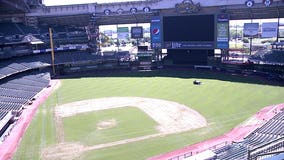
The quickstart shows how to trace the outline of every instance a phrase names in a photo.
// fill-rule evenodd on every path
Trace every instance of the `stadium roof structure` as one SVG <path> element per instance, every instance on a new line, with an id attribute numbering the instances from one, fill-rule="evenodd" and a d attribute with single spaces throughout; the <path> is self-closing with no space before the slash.
<path id="1" fill-rule="evenodd" d="M 153 1 L 157 2 L 162 0 L 106 0 L 108 1 L 104 0 L 79 0 L 81 1 L 75 0 L 62 0 L 58 1 L 50 0 L 45 0 L 44 3 L 44 5 L 49 6 L 64 5 L 85 4 L 94 2 L 99 4 L 114 3 L 131 2 L 146 2 Z M 68 4 L 65 3 L 67 2 Z"/>
<path id="2" fill-rule="evenodd" d="M 280 18 L 284 17 L 284 3 L 282 2 L 277 2 L 279 3 L 272 4 L 272 5 L 268 7 L 260 3 L 254 5 L 256 6 L 252 7 L 247 7 L 243 5 L 235 5 L 231 6 L 223 7 L 224 11 L 230 15 L 230 19 L 236 20 L 243 19 L 257 19 L 276 18 Z"/>
<path id="3" fill-rule="evenodd" d="M 25 0 L 1 0 L 0 5 L 0 14 L 6 13 L 5 14 L 9 13 L 13 14 L 11 13 L 23 13 L 28 12 L 29 8 L 24 1 Z"/>
<path id="4" fill-rule="evenodd" d="M 180 15 L 203 14 L 212 14 L 223 13 L 230 14 L 230 20 L 249 19 L 284 18 L 284 0 L 269 0 L 272 4 L 266 5 L 263 0 L 254 0 L 253 6 L 248 6 L 245 1 L 233 0 L 229 1 L 199 0 L 141 0 L 124 2 L 106 3 L 94 3 L 56 6 L 45 6 L 41 4 L 40 0 L 2 0 L 0 3 L 0 19 L 11 19 L 17 17 L 21 17 L 22 19 L 26 19 L 26 17 L 36 17 L 39 24 L 55 25 L 53 24 L 62 25 L 78 25 L 85 26 L 92 22 L 97 25 L 125 24 L 136 23 L 145 23 L 150 22 L 152 16 L 173 16 Z M 192 8 L 196 10 L 194 13 L 187 8 Z"/>

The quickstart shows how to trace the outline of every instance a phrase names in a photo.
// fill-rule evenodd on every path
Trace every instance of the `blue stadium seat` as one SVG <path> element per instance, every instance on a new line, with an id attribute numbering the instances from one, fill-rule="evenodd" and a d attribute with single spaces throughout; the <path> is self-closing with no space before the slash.
<path id="1" fill-rule="evenodd" d="M 272 119 L 271 119 L 262 126 L 258 128 L 251 133 L 247 136 L 245 137 L 243 141 L 231 145 L 227 145 L 223 147 L 214 150 L 214 151 L 217 155 L 217 159 L 224 160 L 246 159 L 247 159 L 248 149 L 251 148 L 255 148 L 259 146 L 263 145 L 284 136 L 284 111 L 277 113 Z"/>

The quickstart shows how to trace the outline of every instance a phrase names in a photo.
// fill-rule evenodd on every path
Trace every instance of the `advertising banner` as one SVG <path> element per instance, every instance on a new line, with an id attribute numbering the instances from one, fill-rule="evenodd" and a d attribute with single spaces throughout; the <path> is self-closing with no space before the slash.
<path id="1" fill-rule="evenodd" d="M 217 41 L 220 42 L 218 41 L 223 42 L 228 42 L 229 38 L 229 32 L 228 27 L 229 29 L 229 24 L 227 23 L 218 23 L 217 26 Z"/>
<path id="2" fill-rule="evenodd" d="M 229 15 L 227 14 L 218 14 L 217 17 L 217 34 L 216 39 L 217 37 L 216 43 L 217 41 L 216 45 L 216 48 L 221 49 L 228 49 L 229 47 Z"/>
<path id="3" fill-rule="evenodd" d="M 162 37 L 161 22 L 162 24 L 161 19 L 161 17 L 157 16 L 153 17 L 152 17 L 150 29 L 151 39 L 151 48 L 156 49 L 161 49 L 162 47 Z"/>
<path id="4" fill-rule="evenodd" d="M 189 41 L 185 42 L 165 42 L 164 47 L 167 49 L 210 49 L 214 48 L 214 42 L 192 42 Z"/>
<path id="5" fill-rule="evenodd" d="M 130 36 L 129 32 L 129 28 L 127 27 L 118 27 L 117 29 L 117 33 L 118 37 L 116 37 L 120 40 L 127 40 Z"/>
<path id="6" fill-rule="evenodd" d="M 259 27 L 259 23 L 244 23 L 244 27 L 243 34 L 244 37 L 252 37 L 250 38 L 254 37 L 257 37 L 258 35 Z"/>
<path id="7" fill-rule="evenodd" d="M 278 23 L 276 22 L 271 22 L 267 23 L 262 23 L 262 38 L 270 38 L 277 37 L 278 27 Z"/>
<path id="8" fill-rule="evenodd" d="M 131 27 L 131 38 L 135 39 L 138 38 L 143 38 L 143 27 Z"/>
<path id="9" fill-rule="evenodd" d="M 217 22 L 229 22 L 229 15 L 227 14 L 218 14 L 217 17 Z"/>

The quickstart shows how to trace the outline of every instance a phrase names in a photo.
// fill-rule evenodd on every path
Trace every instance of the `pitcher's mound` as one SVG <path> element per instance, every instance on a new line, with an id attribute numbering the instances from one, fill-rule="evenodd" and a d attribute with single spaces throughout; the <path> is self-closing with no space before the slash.
<path id="1" fill-rule="evenodd" d="M 100 130 L 112 128 L 116 126 L 117 122 L 115 119 L 109 119 L 111 120 L 102 121 L 97 124 L 97 129 Z"/>

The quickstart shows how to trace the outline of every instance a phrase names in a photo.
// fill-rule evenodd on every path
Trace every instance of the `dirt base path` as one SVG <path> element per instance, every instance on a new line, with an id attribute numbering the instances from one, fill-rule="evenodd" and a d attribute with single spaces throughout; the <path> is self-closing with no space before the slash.
<path id="1" fill-rule="evenodd" d="M 184 105 L 174 102 L 164 100 L 147 98 L 137 97 L 113 97 L 111 98 L 104 98 L 80 101 L 67 104 L 56 107 L 55 112 L 56 122 L 57 128 L 62 131 L 57 132 L 58 136 L 59 144 L 44 149 L 41 154 L 41 158 L 45 160 L 55 160 L 76 159 L 82 154 L 87 151 L 100 149 L 115 146 L 144 140 L 148 139 L 162 136 L 175 133 L 187 131 L 194 129 L 203 127 L 207 125 L 206 119 L 197 112 Z M 91 146 L 85 146 L 79 143 L 64 143 L 64 133 L 62 133 L 63 126 L 62 125 L 62 118 L 76 115 L 82 113 L 103 110 L 124 107 L 128 107 L 130 106 L 136 107 L 144 112 L 159 124 L 157 127 L 158 132 L 160 133 L 144 136 L 128 139 L 102 144 Z"/>
<path id="2" fill-rule="evenodd" d="M 140 109 L 150 116 L 154 120 L 159 124 L 158 129 L 161 133 L 165 133 L 165 134 L 181 132 L 206 126 L 207 124 L 206 119 L 202 116 L 196 111 L 184 105 L 175 102 L 157 99 L 146 98 L 138 97 L 113 97 L 111 98 L 104 98 L 88 100 L 71 103 L 56 107 L 55 111 L 58 116 L 62 117 L 66 117 L 75 115 L 81 113 L 102 110 L 115 108 L 132 106 Z"/>

